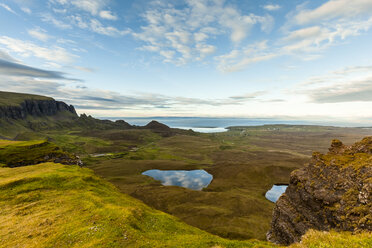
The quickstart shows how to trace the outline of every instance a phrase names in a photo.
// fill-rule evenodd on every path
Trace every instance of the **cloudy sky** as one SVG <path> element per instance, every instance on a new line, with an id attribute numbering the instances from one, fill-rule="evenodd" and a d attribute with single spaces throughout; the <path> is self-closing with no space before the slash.
<path id="1" fill-rule="evenodd" d="M 97 116 L 185 116 L 252 117 L 269 117 L 311 119 L 334 119 L 361 122 L 372 119 L 372 0 L 332 0 L 328 1 L 276 0 L 269 1 L 243 0 L 127 0 L 123 1 L 105 0 L 0 0 L 0 90 L 32 93 L 51 96 L 75 105 L 79 113 L 83 112 Z"/>

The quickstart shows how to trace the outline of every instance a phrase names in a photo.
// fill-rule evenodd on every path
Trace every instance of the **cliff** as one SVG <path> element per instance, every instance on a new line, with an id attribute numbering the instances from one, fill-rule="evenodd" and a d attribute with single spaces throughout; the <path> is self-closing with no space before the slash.
<path id="1" fill-rule="evenodd" d="M 25 119 L 29 116 L 38 117 L 50 116 L 54 116 L 61 113 L 67 114 L 71 117 L 78 117 L 74 108 L 72 105 L 68 105 L 64 102 L 56 101 L 52 98 L 33 95 L 15 93 L 5 92 L 0 92 L 0 118 L 7 118 L 16 120 L 19 119 Z"/>
<path id="2" fill-rule="evenodd" d="M 133 127 L 124 121 L 121 120 L 114 122 L 107 120 L 100 120 L 83 114 L 79 117 L 76 112 L 74 107 L 63 102 L 54 100 L 53 98 L 43 96 L 0 91 L 0 137 L 11 139 L 19 139 L 19 134 L 30 132 L 37 132 L 45 130 L 54 130 L 69 129 L 73 128 L 77 130 L 86 129 L 92 130 L 101 129 L 99 130 L 112 129 L 128 129 Z"/>
<path id="3" fill-rule="evenodd" d="M 267 235 L 268 240 L 277 243 L 287 245 L 294 242 L 299 242 L 303 234 L 309 229 L 315 229 L 325 231 L 333 229 L 337 231 L 350 231 L 356 233 L 363 230 L 372 231 L 372 193 L 372 137 L 368 137 L 350 147 L 344 146 L 340 140 L 333 140 L 331 147 L 327 154 L 314 153 L 311 162 L 305 167 L 291 173 L 290 180 L 290 184 L 285 192 L 277 202 L 273 212 L 273 218 L 270 230 Z"/>

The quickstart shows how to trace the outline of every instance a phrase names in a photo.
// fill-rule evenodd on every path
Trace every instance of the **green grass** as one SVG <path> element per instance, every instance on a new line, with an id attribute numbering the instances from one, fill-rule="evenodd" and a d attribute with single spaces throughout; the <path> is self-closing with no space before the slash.
<path id="1" fill-rule="evenodd" d="M 103 149 L 111 145 L 112 143 L 111 141 L 105 140 L 99 138 L 78 136 L 73 133 L 69 133 L 63 132 L 65 133 L 55 132 L 49 132 L 48 137 L 55 143 L 59 146 L 66 151 L 76 153 L 81 155 L 86 154 L 96 153 L 100 148 Z"/>
<path id="2" fill-rule="evenodd" d="M 292 248 L 363 248 L 372 247 L 372 232 L 366 232 L 353 235 L 349 232 L 334 232 L 336 231 L 326 232 L 310 230 L 302 237 L 301 243 L 294 244 L 289 247 Z"/>
<path id="3" fill-rule="evenodd" d="M 0 164 L 6 165 L 11 167 L 28 165 L 35 164 L 47 161 L 46 156 L 51 157 L 70 156 L 63 151 L 56 145 L 45 140 L 33 141 L 23 141 L 23 142 L 0 140 Z"/>
<path id="4" fill-rule="evenodd" d="M 280 247 L 270 243 L 254 240 L 240 241 L 226 240 L 180 222 L 177 218 L 151 208 L 131 197 L 121 193 L 111 184 L 95 176 L 91 170 L 74 166 L 49 163 L 16 168 L 0 168 L 0 247 L 79 247 L 147 247 L 151 248 L 162 247 L 212 248 L 235 247 Z M 366 233 L 352 235 L 348 233 L 310 231 L 303 238 L 301 244 L 292 244 L 290 248 L 320 248 L 347 247 L 354 248 L 371 247 L 372 241 L 372 233 Z"/>
<path id="5" fill-rule="evenodd" d="M 214 134 L 179 135 L 148 141 L 139 138 L 140 132 L 132 130 L 120 131 L 102 131 L 97 134 L 89 133 L 100 138 L 113 138 L 114 147 L 131 142 L 137 146 L 138 150 L 125 153 L 114 153 L 104 157 L 85 159 L 85 164 L 99 175 L 110 181 L 123 192 L 143 201 L 150 206 L 178 217 L 186 223 L 214 234 L 233 239 L 244 239 L 253 238 L 265 240 L 267 231 L 270 227 L 274 205 L 264 197 L 265 192 L 271 188 L 273 184 L 289 183 L 289 175 L 293 170 L 301 167 L 309 161 L 311 155 L 314 150 L 327 151 L 332 138 L 340 138 L 347 144 L 352 143 L 366 135 L 367 130 L 343 128 L 307 126 L 289 126 L 277 125 L 234 129 L 229 132 Z M 170 170 L 183 170 L 204 169 L 213 175 L 213 181 L 204 191 L 197 191 L 176 187 L 163 186 L 157 181 L 140 173 L 149 169 Z"/>
<path id="6" fill-rule="evenodd" d="M 174 217 L 151 208 L 137 200 L 121 193 L 112 185 L 97 177 L 88 169 L 52 163 L 15 168 L 0 168 L 0 247 L 158 247 L 274 247 L 274 245 L 259 241 L 232 241 L 223 239 L 182 223 Z"/>
<path id="7" fill-rule="evenodd" d="M 37 95 L 30 94 L 26 94 L 9 92 L 0 91 L 0 106 L 19 106 L 25 100 L 53 100 L 53 98 Z"/>

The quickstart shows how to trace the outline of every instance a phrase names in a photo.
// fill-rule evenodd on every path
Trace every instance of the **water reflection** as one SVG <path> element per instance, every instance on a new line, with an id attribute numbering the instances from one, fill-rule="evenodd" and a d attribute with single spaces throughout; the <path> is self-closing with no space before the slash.
<path id="1" fill-rule="evenodd" d="M 143 174 L 151 177 L 162 182 L 163 185 L 168 186 L 172 185 L 174 186 L 178 186 L 195 190 L 200 190 L 206 187 L 212 182 L 213 176 L 204 170 L 193 170 L 189 171 L 181 170 L 164 170 L 166 171 L 158 170 L 149 170 L 142 173 Z"/>
<path id="2" fill-rule="evenodd" d="M 265 197 L 269 200 L 275 203 L 279 198 L 285 191 L 288 186 L 289 185 L 273 185 L 271 189 L 270 190 L 266 192 Z"/>

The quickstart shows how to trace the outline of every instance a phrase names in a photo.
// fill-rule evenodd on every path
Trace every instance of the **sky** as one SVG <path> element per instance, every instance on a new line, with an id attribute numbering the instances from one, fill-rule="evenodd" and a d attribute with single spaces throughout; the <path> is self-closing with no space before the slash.
<path id="1" fill-rule="evenodd" d="M 332 0 L 328 1 L 274 0 L 270 1 L 262 0 L 116 0 L 0 0 L 0 90 L 47 95 L 74 105 L 78 112 L 103 117 L 186 116 L 211 117 L 293 118 L 307 120 L 338 120 L 363 123 L 372 121 L 372 0 Z"/>

